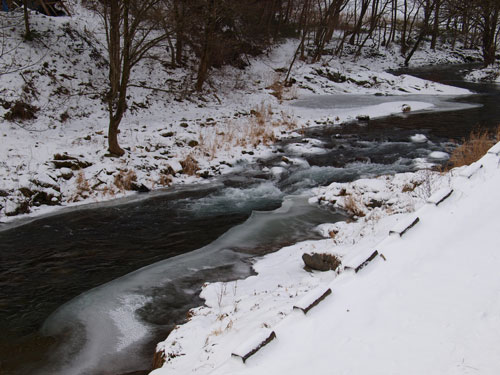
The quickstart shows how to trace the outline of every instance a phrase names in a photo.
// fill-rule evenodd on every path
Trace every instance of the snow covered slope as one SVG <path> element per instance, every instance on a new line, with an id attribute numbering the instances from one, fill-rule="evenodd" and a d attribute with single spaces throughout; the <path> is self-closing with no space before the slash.
<path id="1" fill-rule="evenodd" d="M 259 275 L 229 285 L 213 284 L 206 287 L 203 293 L 208 305 L 194 311 L 190 322 L 174 330 L 167 340 L 158 346 L 168 362 L 151 374 L 305 374 L 499 374 L 498 349 L 500 342 L 500 243 L 498 239 L 500 202 L 500 159 L 496 152 L 484 156 L 477 164 L 483 165 L 469 178 L 462 176 L 459 169 L 433 179 L 431 185 L 440 195 L 449 196 L 436 205 L 432 197 L 429 204 L 417 198 L 421 193 L 399 197 L 396 201 L 413 201 L 418 209 L 411 214 L 391 214 L 381 212 L 391 206 L 396 212 L 406 206 L 395 203 L 374 209 L 356 223 L 327 225 L 319 229 L 335 238 L 302 243 L 283 249 L 258 261 L 255 266 Z M 308 273 L 302 269 L 301 254 L 312 251 L 336 254 L 343 260 L 368 250 L 378 250 L 379 255 L 357 273 L 351 270 Z M 406 174 L 391 180 L 378 179 L 349 184 L 343 194 L 358 189 L 361 203 L 366 196 L 382 198 L 388 188 L 404 185 L 407 192 L 416 177 Z M 231 351 L 254 331 L 262 327 L 273 330 L 277 337 L 245 362 L 230 356 Z M 333 293 L 305 315 L 299 311 L 292 311 L 291 306 L 309 292 L 320 285 L 331 288 Z M 417 216 L 420 221 L 402 236 L 389 234 L 390 229 L 407 220 L 409 215 Z M 327 190 L 338 191 L 337 183 L 317 193 L 325 201 L 334 197 Z M 442 195 L 443 189 L 454 192 Z"/>
<path id="2" fill-rule="evenodd" d="M 289 136 L 292 131 L 315 121 L 319 116 L 337 125 L 358 115 L 381 116 L 402 112 L 409 106 L 414 111 L 433 107 L 427 100 L 415 100 L 416 94 L 463 95 L 469 91 L 405 76 L 397 77 L 382 71 L 400 64 L 401 58 L 393 49 L 356 59 L 348 54 L 341 59 L 328 57 L 316 63 L 296 62 L 292 74 L 297 83 L 279 94 L 272 89 L 273 85 L 283 79 L 283 69 L 288 67 L 299 41 L 289 40 L 253 60 L 246 71 L 229 67 L 211 71 L 209 83 L 203 93 L 193 92 L 193 67 L 175 68 L 156 60 L 143 61 L 133 72 L 128 111 L 120 126 L 119 141 L 128 153 L 122 158 L 107 158 L 107 133 L 108 117 L 103 100 L 107 87 L 107 68 L 104 32 L 98 18 L 80 5 L 80 0 L 67 1 L 73 17 L 48 17 L 32 12 L 31 23 L 38 36 L 32 43 L 23 41 L 22 14 L 6 14 L 3 21 L 10 22 L 11 31 L 4 43 L 16 53 L 0 55 L 0 116 L 11 119 L 2 121 L 0 129 L 0 220 L 4 222 L 23 214 L 40 214 L 63 206 L 108 200 L 132 194 L 131 188 L 159 189 L 174 183 L 188 182 L 228 172 L 230 165 L 250 158 L 250 150 L 256 158 L 269 150 L 270 140 Z M 289 105 L 289 100 L 307 94 L 344 94 L 397 95 L 393 102 L 346 110 L 306 111 Z M 422 52 L 415 57 L 419 64 L 435 62 L 464 62 L 453 50 L 430 54 Z M 35 118 L 24 120 L 16 119 L 14 108 L 22 104 L 30 105 Z M 189 172 L 180 165 L 188 155 L 198 163 L 198 170 Z M 409 94 L 414 94 L 411 102 L 405 96 Z M 131 186 L 134 178 L 138 186 Z"/>

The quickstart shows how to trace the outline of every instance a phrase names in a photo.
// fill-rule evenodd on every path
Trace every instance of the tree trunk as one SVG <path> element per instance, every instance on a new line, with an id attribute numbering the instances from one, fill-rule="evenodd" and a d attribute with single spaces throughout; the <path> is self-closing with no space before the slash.
<path id="1" fill-rule="evenodd" d="M 175 61 L 178 66 L 182 66 L 183 64 L 184 37 L 185 26 L 184 23 L 185 9 L 182 3 L 179 4 L 179 0 L 174 0 L 174 17 L 176 26 L 175 27 L 176 40 L 175 47 Z"/>
<path id="2" fill-rule="evenodd" d="M 33 36 L 30 28 L 29 13 L 28 11 L 27 0 L 23 0 L 23 10 L 24 16 L 25 32 L 24 39 L 29 41 L 33 40 Z"/>
<path id="3" fill-rule="evenodd" d="M 365 16 L 368 9 L 369 4 L 369 0 L 361 0 L 361 7 L 360 14 L 354 29 L 349 41 L 349 44 L 354 45 L 356 41 L 356 39 L 358 35 L 361 31 L 363 25 L 363 21 L 364 17 Z"/>
<path id="4" fill-rule="evenodd" d="M 500 6 L 495 4 L 493 9 L 486 6 L 482 9 L 484 22 L 483 28 L 482 43 L 482 49 L 484 62 L 484 66 L 486 67 L 495 63 L 496 47 L 496 36 L 498 24 L 498 20 L 500 11 Z"/>
<path id="5" fill-rule="evenodd" d="M 438 0 L 426 0 L 424 11 L 424 18 L 422 28 L 416 41 L 411 50 L 405 59 L 405 66 L 409 66 L 409 62 L 423 40 L 428 33 L 429 29 L 430 18 Z"/>
<path id="6" fill-rule="evenodd" d="M 118 140 L 118 136 L 119 130 L 118 131 L 119 123 L 119 122 L 115 120 L 113 115 L 110 116 L 110 121 L 108 131 L 108 150 L 111 155 L 120 157 L 124 155 L 125 151 L 119 146 Z"/>
<path id="7" fill-rule="evenodd" d="M 406 53 L 408 47 L 407 44 L 407 33 L 408 13 L 408 5 L 407 1 L 409 0 L 404 0 L 404 5 L 403 22 L 403 26 L 401 38 L 401 54 L 404 56 Z"/>
<path id="8" fill-rule="evenodd" d="M 434 15 L 434 19 L 431 44 L 431 49 L 435 51 L 438 36 L 439 34 L 439 18 L 440 14 L 441 0 L 436 0 Z"/>
<path id="9" fill-rule="evenodd" d="M 213 38 L 215 30 L 216 14 L 217 11 L 216 6 L 216 0 L 208 0 L 207 12 L 205 25 L 205 29 L 203 38 L 203 42 L 197 76 L 197 80 L 195 86 L 196 91 L 200 92 L 208 76 L 208 70 L 211 64 L 210 57 L 213 51 L 212 50 Z"/>

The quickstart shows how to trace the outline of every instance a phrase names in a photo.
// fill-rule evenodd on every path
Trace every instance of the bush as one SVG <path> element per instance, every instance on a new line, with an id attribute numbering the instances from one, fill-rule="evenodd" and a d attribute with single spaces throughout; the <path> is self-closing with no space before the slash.
<path id="1" fill-rule="evenodd" d="M 469 139 L 463 139 L 463 143 L 454 149 L 450 157 L 448 165 L 448 169 L 468 165 L 478 160 L 492 147 L 495 142 L 495 137 L 498 142 L 500 134 L 500 127 L 498 127 L 495 136 L 491 135 L 487 130 L 480 130 L 472 131 L 468 138 Z"/>
<path id="2" fill-rule="evenodd" d="M 9 111 L 5 114 L 4 118 L 9 121 L 22 120 L 20 121 L 36 119 L 36 113 L 38 112 L 39 108 L 31 105 L 27 103 L 20 101 L 16 101 Z"/>
<path id="3" fill-rule="evenodd" d="M 115 186 L 119 189 L 123 191 L 124 190 L 132 190 L 133 183 L 137 180 L 137 177 L 135 171 L 131 170 L 127 170 L 129 171 L 121 171 L 116 176 L 115 174 L 114 182 Z"/>
<path id="4" fill-rule="evenodd" d="M 190 154 L 186 157 L 186 159 L 180 162 L 180 163 L 183 168 L 183 173 L 191 176 L 196 174 L 196 172 L 201 168 L 199 168 L 197 160 Z"/>

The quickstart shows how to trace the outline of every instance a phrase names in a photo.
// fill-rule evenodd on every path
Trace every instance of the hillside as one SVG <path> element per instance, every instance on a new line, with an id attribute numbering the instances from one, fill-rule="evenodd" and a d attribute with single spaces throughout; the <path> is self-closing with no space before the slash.
<path id="1" fill-rule="evenodd" d="M 244 70 L 228 67 L 212 70 L 205 91 L 195 93 L 192 66 L 172 68 L 161 58 L 144 61 L 134 70 L 128 110 L 121 126 L 120 141 L 127 152 L 123 158 L 112 158 L 107 155 L 107 135 L 108 117 L 103 99 L 107 86 L 107 65 L 103 30 L 98 18 L 75 2 L 70 2 L 73 17 L 48 17 L 32 11 L 31 21 L 37 37 L 31 42 L 23 41 L 20 14 L 4 16 L 11 28 L 6 44 L 16 52 L 2 55 L 0 63 L 4 74 L 0 75 L 1 99 L 0 114 L 4 119 L 1 126 L 2 142 L 0 146 L 0 220 L 7 221 L 24 214 L 37 215 L 52 211 L 58 207 L 107 200 L 178 183 L 192 182 L 232 171 L 232 167 L 266 154 L 275 140 L 296 135 L 296 129 L 324 122 L 337 126 L 360 115 L 380 116 L 402 112 L 403 104 L 408 104 L 412 110 L 431 108 L 431 103 L 408 103 L 405 94 L 466 94 L 466 90 L 452 88 L 406 76 L 395 76 L 383 71 L 403 64 L 402 57 L 395 52 L 396 46 L 375 52 L 367 46 L 359 59 L 348 53 L 341 58 L 326 56 L 314 64 L 301 61 L 295 63 L 292 74 L 295 83 L 289 88 L 279 85 L 297 47 L 298 40 L 283 40 L 264 55 L 249 59 L 250 65 Z M 402 98 L 390 105 L 372 106 L 333 113 L 302 109 L 290 105 L 293 100 L 311 95 L 332 93 L 394 95 Z M 415 55 L 413 64 L 456 63 L 478 58 L 479 52 L 474 50 L 444 49 L 432 52 L 424 48 Z"/>

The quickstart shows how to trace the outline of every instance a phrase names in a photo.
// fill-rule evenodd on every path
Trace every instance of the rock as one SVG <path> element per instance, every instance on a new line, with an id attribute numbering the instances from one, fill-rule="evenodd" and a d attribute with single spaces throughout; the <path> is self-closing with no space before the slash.
<path id="1" fill-rule="evenodd" d="M 6 203 L 4 211 L 6 216 L 15 216 L 21 214 L 29 213 L 30 211 L 30 205 L 28 200 L 21 201 L 19 202 L 15 202 L 8 200 Z"/>
<path id="2" fill-rule="evenodd" d="M 60 204 L 60 200 L 61 198 L 60 193 L 54 190 L 49 188 L 50 189 L 45 189 L 41 191 L 36 192 L 32 199 L 33 204 L 37 206 L 44 205 L 49 205 L 51 206 Z"/>
<path id="3" fill-rule="evenodd" d="M 23 196 L 27 198 L 31 198 L 35 193 L 29 188 L 25 187 L 20 187 L 19 190 Z"/>
<path id="4" fill-rule="evenodd" d="M 428 158 L 438 160 L 448 160 L 450 156 L 448 153 L 439 151 L 432 151 L 428 156 Z"/>
<path id="5" fill-rule="evenodd" d="M 170 174 L 174 175 L 178 173 L 182 172 L 183 168 L 179 161 L 175 160 L 170 160 L 167 164 L 167 169 L 166 174 Z"/>
<path id="6" fill-rule="evenodd" d="M 212 177 L 211 173 L 209 172 L 211 171 L 205 170 L 197 173 L 199 177 L 204 178 L 208 178 Z"/>
<path id="7" fill-rule="evenodd" d="M 323 254 L 315 253 L 309 254 L 304 252 L 302 259 L 305 263 L 306 269 L 310 269 L 314 270 L 323 271 L 335 270 L 339 267 L 341 263 L 339 259 L 335 256 L 331 254 L 321 253 Z"/>
<path id="8" fill-rule="evenodd" d="M 403 104 L 401 108 L 402 112 L 405 113 L 409 112 L 411 111 L 411 107 L 409 105 L 405 104 Z"/>
<path id="9" fill-rule="evenodd" d="M 359 121 L 368 121 L 370 120 L 370 116 L 366 115 L 360 115 L 356 116 L 356 119 Z"/>
<path id="10" fill-rule="evenodd" d="M 378 200 L 374 199 L 371 199 L 369 203 L 365 205 L 367 206 L 366 207 L 373 209 L 375 208 L 379 208 L 383 206 L 383 201 Z"/>
<path id="11" fill-rule="evenodd" d="M 30 182 L 39 187 L 46 188 L 51 188 L 60 191 L 60 189 L 55 179 L 47 174 L 38 174 L 33 178 L 29 180 Z"/>
<path id="12" fill-rule="evenodd" d="M 416 134 L 412 136 L 411 135 L 410 139 L 412 142 L 419 143 L 424 143 L 428 141 L 428 138 L 423 134 Z"/>
<path id="13" fill-rule="evenodd" d="M 199 142 L 195 140 L 191 140 L 188 142 L 188 146 L 193 148 L 194 147 L 198 146 Z"/>
<path id="14" fill-rule="evenodd" d="M 131 190 L 136 191 L 140 193 L 145 193 L 150 192 L 150 189 L 142 183 L 132 182 L 131 185 Z"/>
<path id="15" fill-rule="evenodd" d="M 92 165 L 92 163 L 87 161 L 81 160 L 75 157 L 65 154 L 55 154 L 52 161 L 54 167 L 59 169 L 64 168 L 68 168 L 72 170 L 78 170 L 86 168 Z"/>
<path id="16" fill-rule="evenodd" d="M 72 178 L 74 174 L 72 169 L 68 168 L 62 168 L 59 170 L 59 174 L 63 179 L 68 180 Z"/>
<path id="17" fill-rule="evenodd" d="M 9 196 L 9 193 L 7 191 L 3 190 L 0 189 L 0 197 L 5 197 Z"/>

